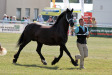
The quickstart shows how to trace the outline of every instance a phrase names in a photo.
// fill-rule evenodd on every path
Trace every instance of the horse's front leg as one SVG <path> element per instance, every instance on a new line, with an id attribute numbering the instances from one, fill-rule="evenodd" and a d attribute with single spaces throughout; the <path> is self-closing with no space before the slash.
<path id="1" fill-rule="evenodd" d="M 78 66 L 79 65 L 75 62 L 70 53 L 66 47 L 65 45 L 61 45 L 61 46 L 63 49 L 67 54 L 70 58 L 72 63 L 74 66 Z"/>
<path id="2" fill-rule="evenodd" d="M 63 49 L 60 45 L 60 54 L 58 58 L 55 57 L 53 61 L 52 60 L 52 65 L 55 65 L 60 59 L 63 55 Z"/>
<path id="3" fill-rule="evenodd" d="M 41 62 L 45 65 L 47 65 L 47 61 L 46 63 L 45 59 L 41 53 L 41 49 L 43 45 L 44 44 L 38 43 L 37 49 L 36 50 L 39 55 L 41 59 Z"/>

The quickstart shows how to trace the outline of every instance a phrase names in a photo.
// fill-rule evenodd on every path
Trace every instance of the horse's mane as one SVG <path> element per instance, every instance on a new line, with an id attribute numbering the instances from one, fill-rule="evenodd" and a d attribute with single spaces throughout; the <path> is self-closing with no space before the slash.
<path id="1" fill-rule="evenodd" d="M 63 18 L 63 15 L 67 12 L 65 11 L 59 15 L 54 25 L 58 23 L 61 18 L 62 16 Z"/>

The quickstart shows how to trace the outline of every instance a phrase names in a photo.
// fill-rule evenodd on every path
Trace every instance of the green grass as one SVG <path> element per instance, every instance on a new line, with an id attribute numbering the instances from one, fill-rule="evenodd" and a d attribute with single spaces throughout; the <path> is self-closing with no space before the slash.
<path id="1" fill-rule="evenodd" d="M 83 70 L 77 69 L 80 67 L 74 67 L 70 62 L 70 60 L 66 53 L 64 51 L 64 54 L 60 61 L 55 65 L 52 66 L 51 63 L 54 58 L 54 56 L 58 56 L 59 54 L 59 46 L 48 46 L 44 45 L 42 48 L 42 53 L 46 59 L 48 65 L 43 65 L 40 60 L 39 56 L 36 52 L 36 42 L 30 42 L 22 51 L 19 57 L 18 61 L 16 65 L 12 64 L 13 56 L 16 52 L 17 52 L 18 48 L 16 48 L 16 44 L 18 39 L 20 35 L 21 34 L 9 33 L 0 33 L 0 41 L 2 45 L 2 46 L 6 48 L 8 52 L 7 55 L 3 56 L 0 56 L 0 75 L 112 75 L 112 42 L 112 38 L 108 38 L 94 37 L 90 37 L 88 40 L 89 57 L 85 59 L 85 68 L 87 69 L 81 69 Z M 71 54 L 74 59 L 76 54 L 79 54 L 79 52 L 76 46 L 76 37 L 69 36 L 68 41 L 66 45 Z"/>

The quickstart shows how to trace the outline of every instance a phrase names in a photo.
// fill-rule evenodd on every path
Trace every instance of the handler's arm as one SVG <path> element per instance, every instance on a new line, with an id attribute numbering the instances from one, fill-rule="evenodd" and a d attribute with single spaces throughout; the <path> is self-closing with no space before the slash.
<path id="1" fill-rule="evenodd" d="M 79 27 L 75 27 L 73 28 L 74 27 L 71 28 L 72 32 L 75 32 L 77 34 L 79 31 Z"/>

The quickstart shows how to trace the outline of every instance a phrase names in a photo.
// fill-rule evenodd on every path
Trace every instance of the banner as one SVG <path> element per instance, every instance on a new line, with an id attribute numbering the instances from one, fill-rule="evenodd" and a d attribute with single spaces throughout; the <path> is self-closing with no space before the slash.
<path id="1" fill-rule="evenodd" d="M 83 18 L 84 14 L 84 0 L 80 0 L 81 10 L 81 15 Z"/>
<path id="2" fill-rule="evenodd" d="M 25 25 L 23 24 L 4 24 L 6 25 L 0 24 L 0 32 L 11 33 L 22 33 L 24 29 Z"/>
<path id="3" fill-rule="evenodd" d="M 69 2 L 69 0 L 63 0 L 64 5 L 64 9 L 69 8 L 70 7 Z"/>
<path id="4" fill-rule="evenodd" d="M 89 31 L 91 31 L 91 35 L 89 36 L 98 37 L 112 37 L 112 28 L 102 27 L 89 27 Z"/>

